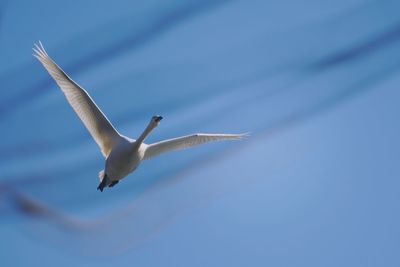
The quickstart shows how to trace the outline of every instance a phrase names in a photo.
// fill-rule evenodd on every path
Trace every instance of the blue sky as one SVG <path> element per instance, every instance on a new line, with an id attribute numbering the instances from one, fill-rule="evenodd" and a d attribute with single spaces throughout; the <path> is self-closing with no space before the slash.
<path id="1" fill-rule="evenodd" d="M 296 1 L 122 1 L 87 1 L 80 3 L 53 1 L 4 1 L 0 6 L 0 34 L 2 63 L 0 67 L 0 127 L 3 131 L 0 141 L 0 235 L 0 259 L 7 266 L 109 266 L 245 266 L 398 266 L 399 220 L 398 216 L 400 131 L 398 122 L 400 91 L 400 36 L 397 1 L 324 1 L 318 0 Z M 31 55 L 32 44 L 42 40 L 48 52 L 67 73 L 88 91 L 120 132 L 133 138 L 139 135 L 152 115 L 161 114 L 165 119 L 149 138 L 149 142 L 196 132 L 251 132 L 251 137 L 243 141 L 212 144 L 190 150 L 168 154 L 142 164 L 139 169 L 113 188 L 102 193 L 96 190 L 98 183 L 97 172 L 103 168 L 104 160 L 98 148 L 44 69 Z"/>

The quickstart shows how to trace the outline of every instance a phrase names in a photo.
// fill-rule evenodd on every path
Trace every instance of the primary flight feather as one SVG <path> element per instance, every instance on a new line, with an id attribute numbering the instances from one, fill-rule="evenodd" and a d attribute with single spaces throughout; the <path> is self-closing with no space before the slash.
<path id="1" fill-rule="evenodd" d="M 106 160 L 105 165 L 105 170 L 100 171 L 99 175 L 100 181 L 98 189 L 103 191 L 104 187 L 112 187 L 131 172 L 135 170 L 142 160 L 151 158 L 165 152 L 188 148 L 197 145 L 213 141 L 241 139 L 246 134 L 204 134 L 200 133 L 171 139 L 158 142 L 151 144 L 145 144 L 144 141 L 151 131 L 158 125 L 162 118 L 161 116 L 153 116 L 148 125 L 144 131 L 137 140 L 131 139 L 120 134 L 116 130 L 85 89 L 80 86 L 67 75 L 49 56 L 40 41 L 39 45 L 35 44 L 33 55 L 40 61 L 48 72 L 56 82 L 65 95 L 67 100 L 99 146 Z"/>

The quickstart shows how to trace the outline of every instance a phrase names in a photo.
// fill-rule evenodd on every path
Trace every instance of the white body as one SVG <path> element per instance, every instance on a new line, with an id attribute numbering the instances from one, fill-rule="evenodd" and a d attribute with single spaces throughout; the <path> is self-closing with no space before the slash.
<path id="1" fill-rule="evenodd" d="M 144 144 L 141 144 L 138 148 L 135 141 L 127 138 L 123 138 L 114 146 L 109 155 L 106 159 L 105 168 L 105 172 L 111 181 L 116 181 L 120 180 L 132 172 L 138 167 L 144 156 Z"/>
<path id="2" fill-rule="evenodd" d="M 195 134 L 162 141 L 151 144 L 145 144 L 144 141 L 149 134 L 159 123 L 162 118 L 161 116 L 153 116 L 150 122 L 144 131 L 137 140 L 134 140 L 119 134 L 107 118 L 98 107 L 86 91 L 75 82 L 50 58 L 40 42 L 40 46 L 36 45 L 34 56 L 40 61 L 59 86 L 70 104 L 75 111 L 99 146 L 106 159 L 105 165 L 105 169 L 98 174 L 101 182 L 98 188 L 102 191 L 105 186 L 112 186 L 132 172 L 137 168 L 142 160 L 151 158 L 165 152 L 174 150 L 183 149 L 211 141 L 234 139 L 240 139 L 246 134 Z"/>

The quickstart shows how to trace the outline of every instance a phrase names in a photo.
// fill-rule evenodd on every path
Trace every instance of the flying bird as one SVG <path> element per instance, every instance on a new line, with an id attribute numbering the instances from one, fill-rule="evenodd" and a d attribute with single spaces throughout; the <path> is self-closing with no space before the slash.
<path id="1" fill-rule="evenodd" d="M 67 75 L 52 59 L 47 53 L 39 40 L 39 45 L 35 44 L 33 56 L 37 58 L 55 81 L 66 96 L 67 100 L 101 149 L 101 151 L 105 158 L 105 169 L 99 172 L 100 185 L 96 188 L 101 191 L 106 187 L 112 187 L 138 167 L 142 160 L 146 160 L 154 157 L 162 153 L 191 147 L 197 145 L 213 141 L 242 139 L 247 134 L 211 134 L 199 133 L 180 137 L 149 144 L 144 143 L 146 138 L 154 128 L 158 126 L 163 117 L 158 115 L 152 117 L 148 125 L 137 140 L 129 138 L 119 133 L 96 104 L 85 89 L 80 86 Z"/>

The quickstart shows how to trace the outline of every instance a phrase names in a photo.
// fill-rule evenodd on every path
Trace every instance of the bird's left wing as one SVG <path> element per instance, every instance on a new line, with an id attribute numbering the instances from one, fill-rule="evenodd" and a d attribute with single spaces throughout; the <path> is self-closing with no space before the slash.
<path id="1" fill-rule="evenodd" d="M 43 65 L 59 86 L 65 95 L 69 103 L 82 121 L 100 148 L 104 156 L 107 157 L 115 143 L 122 137 L 120 135 L 115 129 L 86 91 L 75 82 L 51 59 L 43 47 L 39 42 L 40 46 L 35 44 L 36 48 L 33 49 L 35 53 L 33 54 Z"/>
<path id="2" fill-rule="evenodd" d="M 228 140 L 237 140 L 243 138 L 249 134 L 211 134 L 197 133 L 199 134 L 194 134 L 186 136 L 175 138 L 154 143 L 147 146 L 144 155 L 144 159 L 148 159 L 163 153 L 175 150 L 185 149 L 194 146 L 209 142 L 215 141 Z"/>

